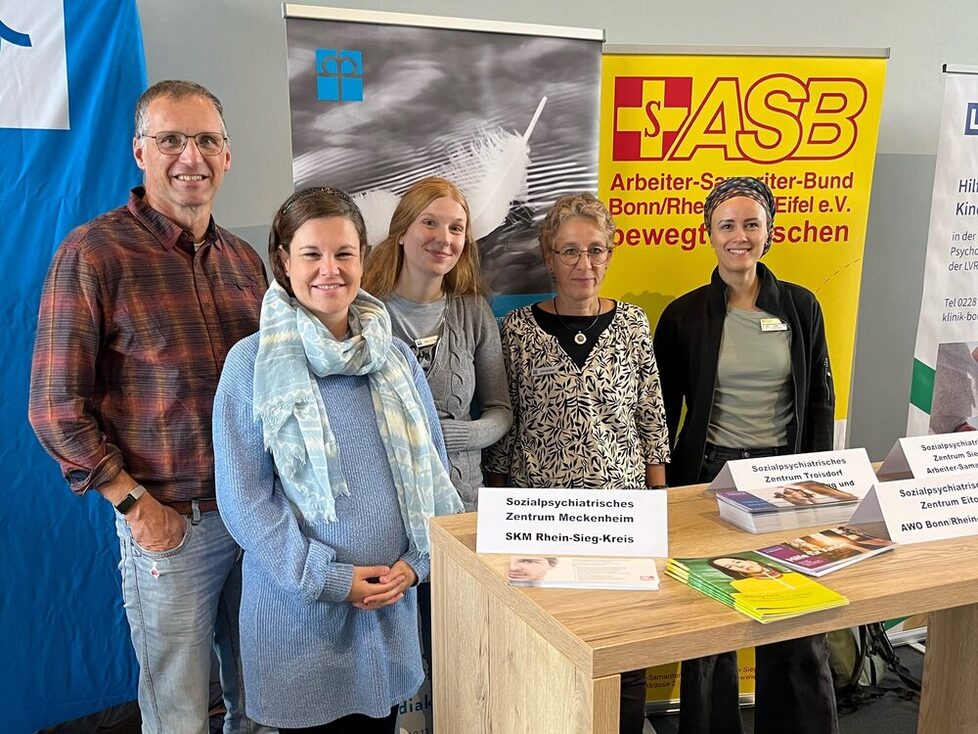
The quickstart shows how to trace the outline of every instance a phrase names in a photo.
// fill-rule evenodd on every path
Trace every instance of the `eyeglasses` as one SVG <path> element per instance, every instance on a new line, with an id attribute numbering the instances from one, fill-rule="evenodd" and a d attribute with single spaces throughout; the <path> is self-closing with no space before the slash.
<path id="1" fill-rule="evenodd" d="M 200 153 L 206 156 L 215 156 L 221 154 L 225 148 L 228 136 L 215 132 L 201 132 L 194 135 L 188 135 L 184 133 L 175 131 L 164 131 L 154 135 L 143 134 L 139 137 L 155 139 L 157 147 L 160 153 L 166 155 L 180 155 L 185 149 L 189 140 L 193 138 Z"/>
<path id="2" fill-rule="evenodd" d="M 583 250 L 576 247 L 568 247 L 558 250 L 551 248 L 553 253 L 555 253 L 565 265 L 576 265 L 583 255 L 587 255 L 591 263 L 597 265 L 604 264 L 609 258 L 611 252 L 611 248 L 599 246 L 595 245 Z"/>

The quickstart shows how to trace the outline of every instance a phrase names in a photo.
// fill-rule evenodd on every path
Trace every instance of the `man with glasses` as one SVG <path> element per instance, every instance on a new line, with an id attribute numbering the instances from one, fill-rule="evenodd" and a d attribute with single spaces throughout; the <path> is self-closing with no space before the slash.
<path id="1" fill-rule="evenodd" d="M 137 165 L 144 171 L 144 186 L 133 189 L 127 204 L 71 231 L 54 255 L 41 298 L 31 382 L 29 418 L 44 448 L 58 461 L 69 487 L 78 495 L 94 489 L 113 505 L 120 544 L 123 599 L 140 668 L 139 699 L 144 733 L 201 734 L 208 732 L 211 647 L 218 653 L 226 707 L 224 732 L 253 731 L 254 724 L 246 719 L 237 648 L 237 621 L 240 586 L 240 551 L 217 513 L 211 433 L 212 402 L 227 352 L 237 341 L 255 332 L 267 279 L 261 259 L 247 243 L 215 224 L 210 213 L 231 159 L 222 107 L 215 95 L 194 82 L 163 81 L 146 90 L 136 105 L 133 151 Z"/>

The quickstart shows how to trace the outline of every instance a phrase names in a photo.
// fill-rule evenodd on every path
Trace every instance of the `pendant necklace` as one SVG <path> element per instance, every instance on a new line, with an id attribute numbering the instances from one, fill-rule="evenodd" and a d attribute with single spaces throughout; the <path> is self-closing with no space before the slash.
<path id="1" fill-rule="evenodd" d="M 600 299 L 598 306 L 598 312 L 591 323 L 586 327 L 582 329 L 573 329 L 562 319 L 557 307 L 556 298 L 553 298 L 552 301 L 555 314 L 563 327 L 570 332 L 575 333 L 573 340 L 577 345 L 584 345 L 587 340 L 586 334 L 590 329 L 594 327 L 601 315 Z"/>

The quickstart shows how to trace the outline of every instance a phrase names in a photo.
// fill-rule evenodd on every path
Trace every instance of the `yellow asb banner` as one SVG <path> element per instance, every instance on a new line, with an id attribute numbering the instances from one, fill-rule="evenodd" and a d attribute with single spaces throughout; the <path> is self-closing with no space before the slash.
<path id="1" fill-rule="evenodd" d="M 675 297 L 708 282 L 716 262 L 702 218 L 703 201 L 722 178 L 747 175 L 762 178 L 775 191 L 777 210 L 772 248 L 763 260 L 780 279 L 800 283 L 814 292 L 822 305 L 835 380 L 837 422 L 847 417 L 862 261 L 885 74 L 883 52 L 872 57 L 604 54 L 602 73 L 599 190 L 616 221 L 616 251 L 603 288 L 604 295 L 644 306 L 654 327 L 664 307 Z"/>

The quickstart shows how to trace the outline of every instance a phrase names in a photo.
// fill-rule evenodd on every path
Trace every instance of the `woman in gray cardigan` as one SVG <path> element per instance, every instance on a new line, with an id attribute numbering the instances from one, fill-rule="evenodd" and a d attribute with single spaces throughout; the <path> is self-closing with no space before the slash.
<path id="1" fill-rule="evenodd" d="M 512 414 L 498 328 L 489 306 L 481 294 L 478 248 L 469 228 L 469 207 L 463 194 L 451 181 L 431 176 L 414 184 L 402 197 L 392 217 L 387 237 L 369 253 L 362 287 L 386 303 L 391 318 L 393 334 L 405 341 L 415 354 L 428 380 L 442 429 L 450 464 L 450 477 L 468 512 L 476 509 L 478 489 L 483 483 L 482 450 L 496 443 L 510 429 Z M 430 584 L 418 585 L 423 651 L 431 663 Z"/>
<path id="2" fill-rule="evenodd" d="M 478 247 L 470 232 L 468 203 L 458 188 L 447 179 L 428 177 L 414 184 L 403 196 L 392 217 L 387 238 L 370 252 L 364 276 L 364 289 L 385 302 L 390 313 L 394 335 L 404 340 L 415 354 L 427 377 L 439 416 L 451 465 L 449 474 L 468 512 L 476 509 L 478 487 L 482 486 L 482 450 L 496 443 L 510 428 L 512 416 L 498 328 L 489 306 L 481 294 Z"/>

